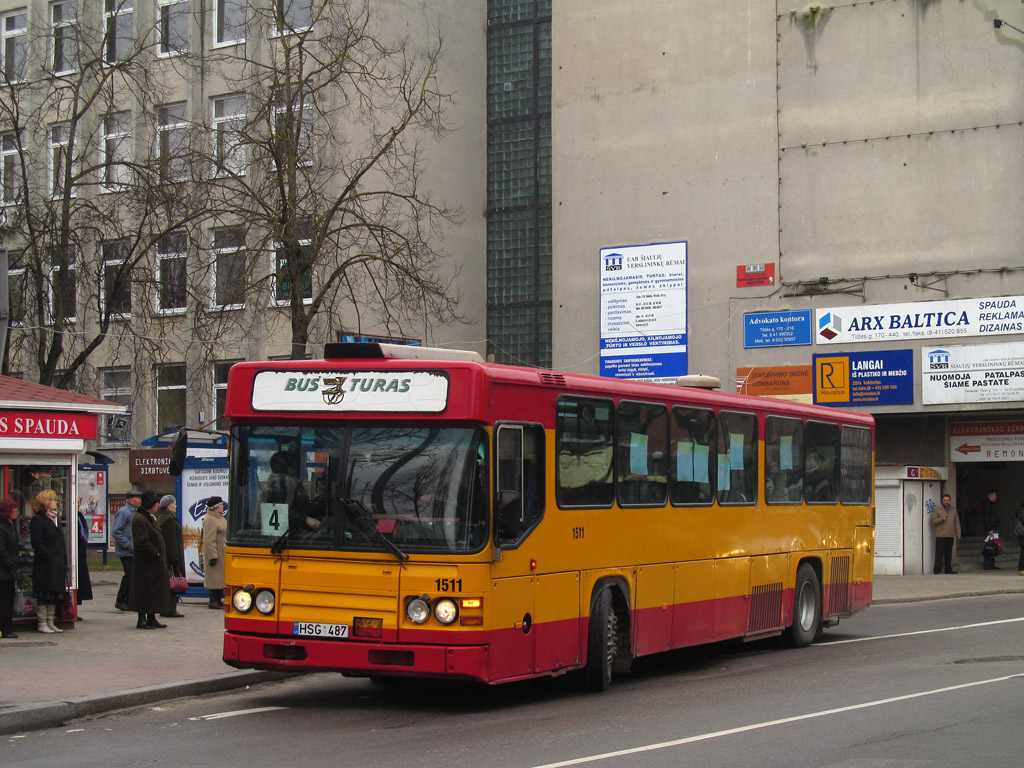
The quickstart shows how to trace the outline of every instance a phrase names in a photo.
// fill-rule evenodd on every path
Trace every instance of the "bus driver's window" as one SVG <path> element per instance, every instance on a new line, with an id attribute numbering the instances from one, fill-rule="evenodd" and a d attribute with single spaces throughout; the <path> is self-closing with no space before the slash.
<path id="1" fill-rule="evenodd" d="M 543 430 L 538 427 L 506 424 L 498 426 L 496 437 L 496 486 L 495 490 L 496 542 L 499 546 L 512 546 L 520 543 L 543 515 L 542 491 L 543 487 Z"/>

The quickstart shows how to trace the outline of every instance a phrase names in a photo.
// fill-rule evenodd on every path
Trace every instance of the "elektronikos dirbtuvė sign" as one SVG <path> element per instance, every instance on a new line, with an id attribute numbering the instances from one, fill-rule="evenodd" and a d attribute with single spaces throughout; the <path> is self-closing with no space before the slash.
<path id="1" fill-rule="evenodd" d="M 1015 334 L 1024 332 L 1024 296 L 1002 297 L 880 305 L 836 307 L 816 310 L 816 343 L 823 344 L 890 341 L 910 339 L 945 338 Z"/>
<path id="2" fill-rule="evenodd" d="M 687 373 L 687 242 L 677 242 L 601 249 L 600 358 L 600 375 L 616 378 L 674 383 L 676 378 Z"/>
<path id="3" fill-rule="evenodd" d="M 434 371 L 365 371 L 361 372 L 307 371 L 260 371 L 254 378 L 251 404 L 254 411 L 327 412 L 412 412 L 441 413 L 446 408 L 449 382 L 446 373 Z"/>
<path id="4" fill-rule="evenodd" d="M 1024 401 L 1024 343 L 1012 342 L 962 346 L 924 347 L 921 352 L 922 372 L 922 400 L 924 404 L 953 404 Z"/>

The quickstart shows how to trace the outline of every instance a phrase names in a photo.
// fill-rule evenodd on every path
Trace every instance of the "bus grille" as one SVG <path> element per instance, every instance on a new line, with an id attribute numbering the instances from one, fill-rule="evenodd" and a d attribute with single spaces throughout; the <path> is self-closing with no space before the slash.
<path id="1" fill-rule="evenodd" d="M 831 572 L 830 583 L 828 587 L 828 597 L 825 615 L 849 614 L 851 610 L 850 570 L 851 560 L 849 556 L 833 558 L 831 562 Z"/>
<path id="2" fill-rule="evenodd" d="M 783 583 L 755 586 L 752 591 L 747 631 L 748 634 L 757 634 L 768 631 L 779 629 L 782 625 Z"/>

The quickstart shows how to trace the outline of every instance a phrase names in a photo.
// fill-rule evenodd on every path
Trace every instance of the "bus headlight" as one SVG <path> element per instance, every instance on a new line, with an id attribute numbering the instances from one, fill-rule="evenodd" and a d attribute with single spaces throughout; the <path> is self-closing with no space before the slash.
<path id="1" fill-rule="evenodd" d="M 238 589 L 233 594 L 231 603 L 237 612 L 242 613 L 247 613 L 252 610 L 253 605 L 252 594 L 248 591 L 244 589 Z"/>
<path id="2" fill-rule="evenodd" d="M 269 615 L 273 613 L 275 606 L 275 598 L 274 593 L 270 590 L 265 589 L 260 591 L 256 594 L 255 601 L 255 608 L 261 613 L 265 615 Z"/>
<path id="3" fill-rule="evenodd" d="M 422 624 L 426 622 L 429 617 L 430 613 L 429 607 L 426 601 L 421 598 L 415 598 L 408 603 L 407 608 L 407 616 L 414 624 Z"/>
<path id="4" fill-rule="evenodd" d="M 458 615 L 458 610 L 455 603 L 451 600 L 446 598 L 437 601 L 434 607 L 434 614 L 437 620 L 444 625 L 448 625 L 454 622 Z"/>

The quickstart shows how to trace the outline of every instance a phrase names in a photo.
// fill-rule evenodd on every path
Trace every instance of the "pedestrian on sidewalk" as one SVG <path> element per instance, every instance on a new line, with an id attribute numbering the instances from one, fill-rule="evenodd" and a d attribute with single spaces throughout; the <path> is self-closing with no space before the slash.
<path id="1" fill-rule="evenodd" d="M 210 590 L 209 609 L 223 609 L 223 589 L 225 585 L 225 575 L 224 558 L 227 523 L 223 513 L 223 499 L 218 496 L 213 496 L 208 499 L 203 525 L 204 570 L 204 585 Z"/>
<path id="2" fill-rule="evenodd" d="M 176 516 L 176 498 L 172 495 L 165 495 L 160 499 L 158 511 L 156 518 L 164 537 L 168 563 L 169 575 L 185 577 L 185 564 L 182 527 Z M 173 595 L 174 606 L 171 611 L 161 613 L 161 617 L 175 618 L 184 616 L 177 610 L 178 595 Z"/>
<path id="3" fill-rule="evenodd" d="M 87 559 L 88 555 L 89 525 L 83 513 L 79 509 L 77 513 L 78 535 L 77 539 L 78 543 L 78 585 L 76 595 L 76 604 L 81 605 L 84 601 L 93 599 L 93 593 Z"/>
<path id="4" fill-rule="evenodd" d="M 999 531 L 999 515 L 996 507 L 997 495 L 997 491 L 993 490 L 987 494 L 987 497 L 982 506 L 982 522 L 986 532 L 986 538 L 993 536 L 998 537 Z M 983 547 L 983 570 L 994 570 L 999 568 L 995 562 L 995 554 L 989 549 Z"/>
<path id="5" fill-rule="evenodd" d="M 1018 571 L 1019 575 L 1024 576 L 1024 501 L 1022 501 L 1016 512 L 1016 525 L 1014 531 L 1018 538 L 1018 543 L 1020 548 L 1018 562 Z"/>
<path id="6" fill-rule="evenodd" d="M 951 495 L 946 493 L 941 496 L 941 504 L 933 510 L 930 516 L 930 521 L 935 530 L 935 553 L 933 574 L 945 573 L 950 574 L 956 573 L 952 567 L 952 557 L 954 541 L 961 539 L 961 528 L 958 514 L 955 508 L 951 506 Z"/>
<path id="7" fill-rule="evenodd" d="M 19 548 L 19 537 L 14 525 L 18 510 L 18 505 L 13 499 L 5 498 L 0 501 L 0 638 L 18 638 L 17 634 L 13 632 L 13 616 L 18 566 L 20 561 Z"/>
<path id="8" fill-rule="evenodd" d="M 119 509 L 115 517 L 113 527 L 113 535 L 115 543 L 115 553 L 121 562 L 124 572 L 115 601 L 115 608 L 124 611 L 129 610 L 128 606 L 133 566 L 134 547 L 132 536 L 132 525 L 134 516 L 141 500 L 141 492 L 133 489 L 126 492 L 126 504 Z"/>
<path id="9" fill-rule="evenodd" d="M 37 631 L 44 634 L 56 634 L 64 631 L 55 625 L 57 607 L 63 600 L 67 591 L 68 566 L 63 533 L 61 532 L 58 517 L 59 504 L 56 493 L 52 490 L 44 490 L 38 494 L 33 502 L 34 514 L 29 525 L 34 556 L 33 563 L 33 592 L 37 605 Z"/>
<path id="10" fill-rule="evenodd" d="M 142 629 L 166 628 L 167 625 L 158 621 L 155 614 L 169 612 L 173 609 L 173 597 L 170 591 L 165 541 L 155 515 L 160 498 L 155 492 L 148 490 L 142 493 L 139 506 L 132 521 L 132 530 L 134 553 L 128 608 L 138 614 L 137 628 Z"/>

